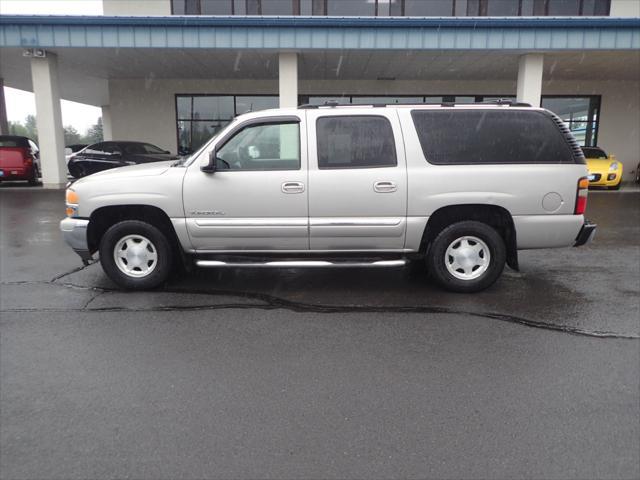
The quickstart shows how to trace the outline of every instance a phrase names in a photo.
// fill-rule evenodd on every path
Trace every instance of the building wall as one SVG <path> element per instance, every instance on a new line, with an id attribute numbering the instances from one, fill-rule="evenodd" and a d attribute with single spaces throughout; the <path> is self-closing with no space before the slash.
<path id="1" fill-rule="evenodd" d="M 171 0 L 103 0 L 103 14 L 109 16 L 143 16 L 166 15 L 171 15 Z"/>
<path id="2" fill-rule="evenodd" d="M 114 139 L 147 141 L 176 153 L 177 149 L 175 94 L 278 94 L 278 84 L 276 80 L 203 80 L 176 79 L 172 80 L 109 80 L 111 120 Z M 542 95 L 602 95 L 598 144 L 607 151 L 615 154 L 624 164 L 627 181 L 640 158 L 640 82 L 636 81 L 544 81 Z M 303 95 L 338 95 L 342 94 L 383 95 L 470 95 L 516 95 L 516 81 L 388 81 L 364 80 L 355 81 L 316 80 L 300 80 L 299 93 Z"/>
<path id="3" fill-rule="evenodd" d="M 611 0 L 610 16 L 615 17 L 640 17 L 640 0 Z"/>

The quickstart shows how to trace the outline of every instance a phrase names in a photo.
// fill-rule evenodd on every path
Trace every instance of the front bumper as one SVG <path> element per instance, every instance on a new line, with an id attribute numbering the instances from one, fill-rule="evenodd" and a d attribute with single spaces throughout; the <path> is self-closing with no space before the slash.
<path id="1" fill-rule="evenodd" d="M 592 223 L 587 220 L 583 225 L 581 229 L 576 238 L 574 245 L 574 247 L 578 247 L 590 243 L 593 239 L 598 225 Z"/>
<path id="2" fill-rule="evenodd" d="M 622 178 L 622 169 L 613 172 L 605 171 L 589 171 L 589 186 L 600 187 L 612 187 L 617 185 L 621 182 Z M 609 179 L 610 174 L 613 178 Z"/>
<path id="3" fill-rule="evenodd" d="M 81 258 L 86 265 L 92 258 L 87 239 L 87 231 L 89 220 L 74 218 L 65 218 L 60 223 L 60 227 L 65 241 Z"/>

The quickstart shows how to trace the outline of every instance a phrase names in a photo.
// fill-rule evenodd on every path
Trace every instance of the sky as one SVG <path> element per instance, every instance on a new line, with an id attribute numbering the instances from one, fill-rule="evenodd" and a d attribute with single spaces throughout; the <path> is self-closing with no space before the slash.
<path id="1" fill-rule="evenodd" d="M 102 15 L 102 0 L 0 0 L 0 14 L 53 14 L 76 15 Z M 80 133 L 84 133 L 88 127 L 94 124 L 101 115 L 101 108 L 63 100 L 61 104 L 63 125 L 73 125 Z M 24 122 L 25 117 L 30 114 L 35 115 L 35 101 L 32 93 L 12 88 L 4 87 L 8 120 Z"/>

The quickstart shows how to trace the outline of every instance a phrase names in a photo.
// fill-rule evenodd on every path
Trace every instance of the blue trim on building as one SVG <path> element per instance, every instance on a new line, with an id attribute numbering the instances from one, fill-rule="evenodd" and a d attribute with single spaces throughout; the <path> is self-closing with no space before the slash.
<path id="1" fill-rule="evenodd" d="M 619 50 L 640 49 L 640 18 L 586 17 L 499 17 L 431 17 L 427 18 L 405 17 L 264 17 L 242 16 L 217 17 L 205 16 L 118 17 L 102 16 L 46 16 L 0 15 L 0 47 L 85 48 L 195 48 L 324 50 L 328 49 L 447 50 L 498 50 L 502 49 L 528 51 L 571 50 Z"/>

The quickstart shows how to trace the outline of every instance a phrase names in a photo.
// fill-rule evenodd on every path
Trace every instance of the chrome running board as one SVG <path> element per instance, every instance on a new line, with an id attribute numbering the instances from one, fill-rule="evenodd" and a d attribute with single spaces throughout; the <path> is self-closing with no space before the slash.
<path id="1" fill-rule="evenodd" d="M 366 262 L 344 261 L 306 260 L 284 261 L 252 262 L 228 262 L 216 260 L 197 260 L 196 265 L 200 267 L 227 267 L 274 268 L 326 268 L 347 267 L 351 268 L 356 267 L 398 267 L 406 265 L 406 260 L 402 259 L 396 260 L 385 260 Z"/>

